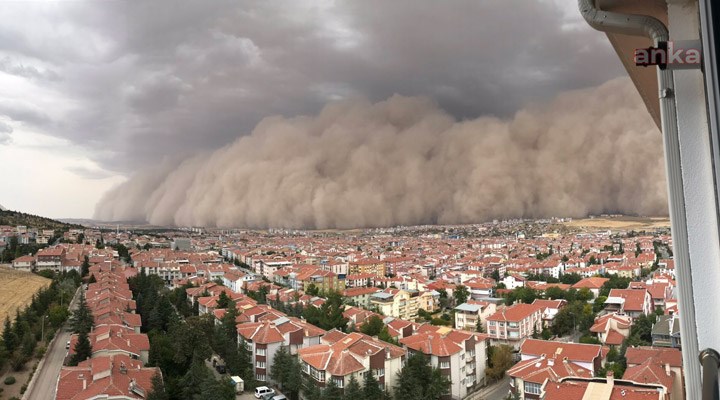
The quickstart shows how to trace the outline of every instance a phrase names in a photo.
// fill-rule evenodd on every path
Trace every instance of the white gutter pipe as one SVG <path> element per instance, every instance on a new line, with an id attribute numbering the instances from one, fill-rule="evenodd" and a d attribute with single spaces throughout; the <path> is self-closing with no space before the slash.
<path id="1" fill-rule="evenodd" d="M 686 399 L 702 399 L 701 390 L 702 383 L 698 358 L 699 354 L 696 319 L 693 298 L 693 290 L 688 241 L 688 235 L 679 141 L 677 119 L 677 111 L 674 95 L 674 78 L 673 71 L 657 69 L 662 134 L 664 142 L 665 164 L 668 188 L 668 199 L 673 241 L 673 251 L 675 262 L 681 313 L 680 325 L 681 329 L 683 366 L 685 378 Z M 668 28 L 656 18 L 648 16 L 600 11 L 595 4 L 595 0 L 578 0 L 580 12 L 589 25 L 598 31 L 648 37 L 654 41 L 653 46 L 669 40 Z"/>

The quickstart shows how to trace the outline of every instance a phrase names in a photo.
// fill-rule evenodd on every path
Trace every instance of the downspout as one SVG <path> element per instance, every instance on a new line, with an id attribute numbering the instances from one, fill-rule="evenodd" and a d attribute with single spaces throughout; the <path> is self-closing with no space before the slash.
<path id="1" fill-rule="evenodd" d="M 662 130 L 665 155 L 665 165 L 668 188 L 668 199 L 673 241 L 673 247 L 678 285 L 679 299 L 682 315 L 680 321 L 681 335 L 683 339 L 683 349 L 682 353 L 685 376 L 686 399 L 702 399 L 700 367 L 697 361 L 699 351 L 696 330 L 696 320 L 693 302 L 693 291 L 688 242 L 687 221 L 685 211 L 685 204 L 677 120 L 677 111 L 674 96 L 674 78 L 671 70 L 658 68 L 657 71 Z M 670 39 L 667 27 L 656 18 L 648 16 L 600 11 L 595 4 L 595 0 L 579 0 L 578 3 L 581 14 L 591 27 L 599 31 L 636 36 L 643 36 L 652 39 L 655 46 Z"/>

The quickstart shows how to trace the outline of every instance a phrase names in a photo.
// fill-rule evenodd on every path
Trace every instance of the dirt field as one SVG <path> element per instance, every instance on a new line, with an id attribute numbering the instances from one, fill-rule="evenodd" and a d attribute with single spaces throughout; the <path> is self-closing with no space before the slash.
<path id="1" fill-rule="evenodd" d="M 621 217 L 604 217 L 580 219 L 575 220 L 565 223 L 566 226 L 577 228 L 604 229 L 619 230 L 650 230 L 660 228 L 670 228 L 670 220 L 666 217 L 631 217 L 623 216 Z"/>
<path id="2" fill-rule="evenodd" d="M 0 267 L 0 298 L 0 323 L 5 320 L 6 316 L 13 318 L 16 309 L 25 306 L 31 301 L 32 295 L 41 288 L 49 286 L 51 282 L 50 280 L 28 272 L 15 271 L 11 268 L 5 267 Z"/>

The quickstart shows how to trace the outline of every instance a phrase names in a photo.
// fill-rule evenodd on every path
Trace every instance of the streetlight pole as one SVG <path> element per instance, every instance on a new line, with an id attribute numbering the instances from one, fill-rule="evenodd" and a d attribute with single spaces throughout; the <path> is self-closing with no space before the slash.
<path id="1" fill-rule="evenodd" d="M 47 315 L 44 315 L 42 318 L 41 338 L 41 342 L 44 343 L 44 329 L 45 321 L 47 317 Z"/>

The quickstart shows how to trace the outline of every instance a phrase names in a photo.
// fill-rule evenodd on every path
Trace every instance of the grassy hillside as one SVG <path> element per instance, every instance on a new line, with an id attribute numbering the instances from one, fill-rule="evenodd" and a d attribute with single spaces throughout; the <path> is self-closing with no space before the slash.
<path id="1" fill-rule="evenodd" d="M 80 225 L 74 224 L 69 224 L 59 221 L 35 215 L 19 212 L 7 210 L 7 211 L 0 210 L 0 225 L 4 225 L 15 226 L 22 225 L 34 228 L 43 229 L 66 230 L 72 228 L 84 228 Z"/>

